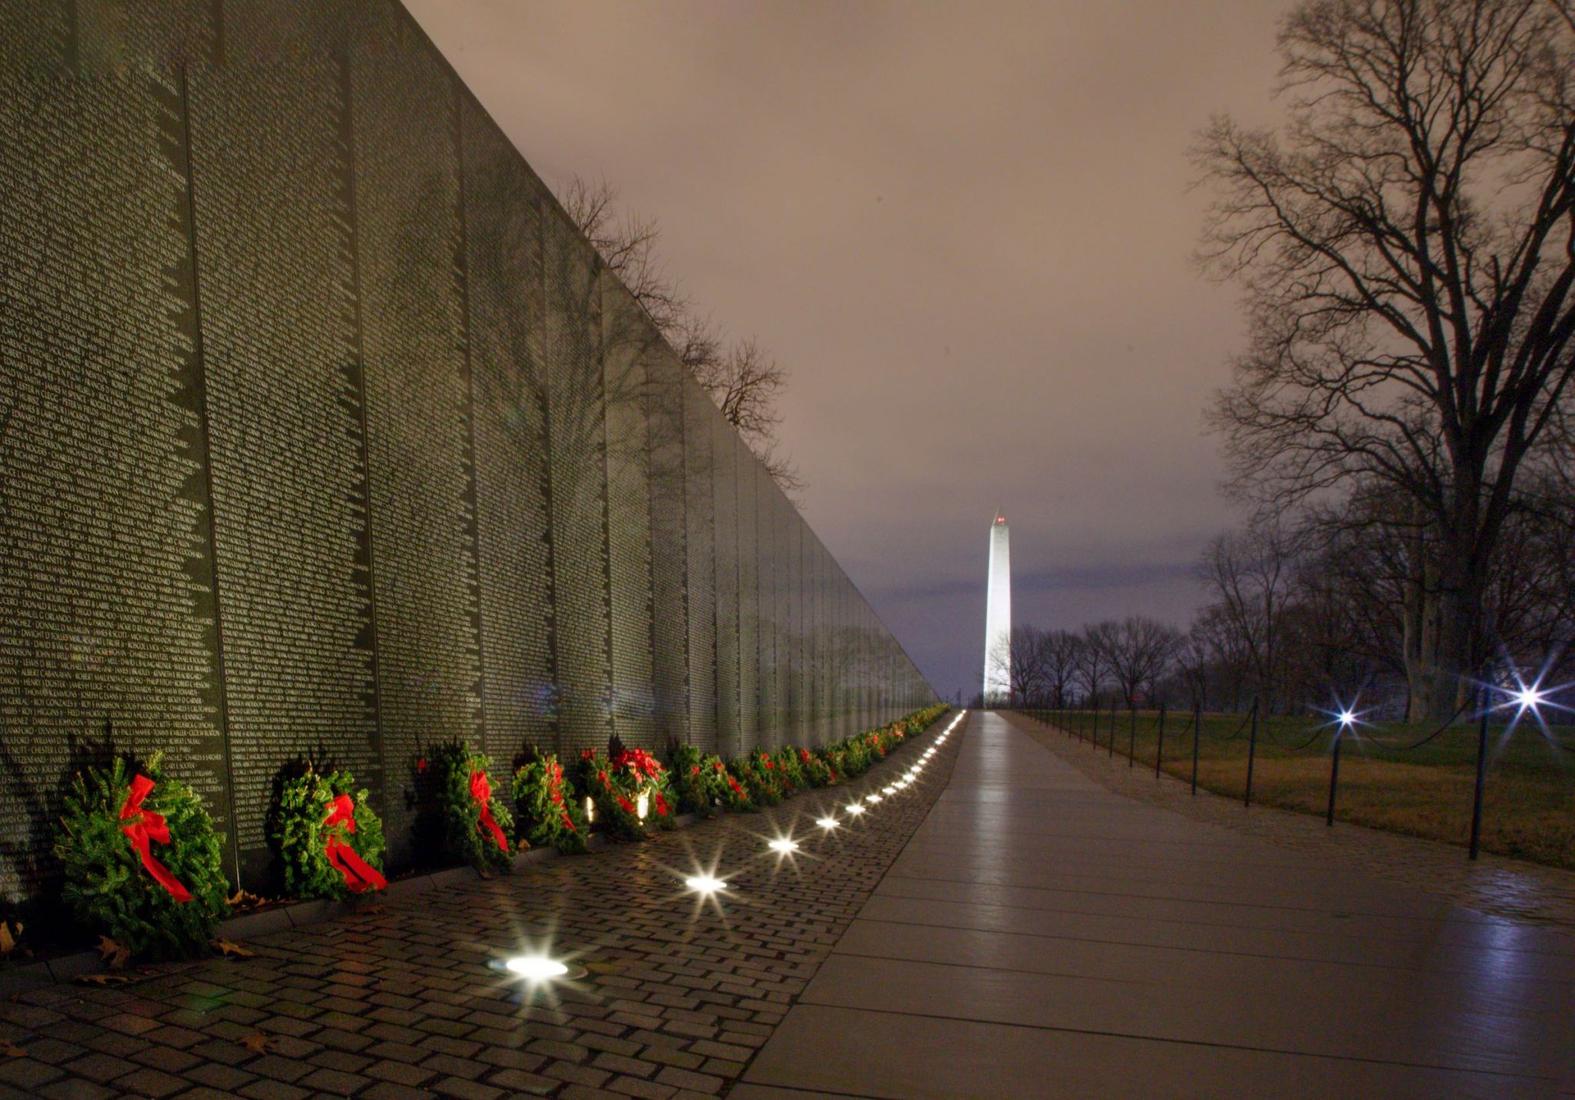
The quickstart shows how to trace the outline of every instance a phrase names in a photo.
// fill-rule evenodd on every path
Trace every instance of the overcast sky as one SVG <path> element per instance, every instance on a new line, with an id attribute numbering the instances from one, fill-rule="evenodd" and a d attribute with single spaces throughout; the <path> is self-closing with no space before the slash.
<path id="1" fill-rule="evenodd" d="M 942 695 L 980 689 L 987 538 L 997 507 L 1011 523 L 1015 621 L 1057 628 L 1139 612 L 1185 625 L 1201 596 L 1192 568 L 1206 540 L 1233 522 L 1236 509 L 1217 492 L 1223 464 L 1200 416 L 1243 334 L 1234 289 L 1208 284 L 1190 263 L 1206 195 L 1189 191 L 1188 143 L 1213 112 L 1228 111 L 1251 123 L 1271 120 L 1275 28 L 1285 0 L 1043 0 L 1033 3 L 545 3 L 523 0 L 406 0 L 407 5 L 533 167 L 553 186 L 575 174 L 615 184 L 625 208 L 660 221 L 664 262 L 691 297 L 732 335 L 753 335 L 792 371 L 781 439 L 808 481 L 806 518 Z"/>

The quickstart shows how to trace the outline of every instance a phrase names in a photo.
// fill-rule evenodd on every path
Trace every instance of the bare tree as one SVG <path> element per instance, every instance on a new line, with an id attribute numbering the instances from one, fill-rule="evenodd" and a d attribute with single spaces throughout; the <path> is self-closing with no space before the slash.
<path id="1" fill-rule="evenodd" d="M 1082 638 L 1069 630 L 1058 629 L 1044 632 L 1040 638 L 1042 674 L 1050 705 L 1058 709 L 1068 706 L 1071 687 L 1076 678 Z"/>
<path id="2" fill-rule="evenodd" d="M 1122 696 L 1129 710 L 1136 708 L 1144 688 L 1150 686 L 1162 676 L 1168 668 L 1180 640 L 1180 634 L 1171 626 L 1143 616 L 1131 616 L 1119 622 L 1104 622 L 1091 629 L 1090 635 L 1115 679 Z"/>
<path id="3" fill-rule="evenodd" d="M 780 364 L 761 349 L 754 337 L 737 341 L 725 354 L 702 358 L 696 354 L 692 368 L 698 381 L 711 395 L 727 420 L 734 425 L 780 487 L 791 495 L 801 490 L 804 484 L 791 460 L 779 455 L 776 431 L 782 417 L 777 407 L 778 396 L 786 386 L 786 372 Z"/>
<path id="4" fill-rule="evenodd" d="M 564 187 L 559 199 L 570 218 L 596 250 L 609 270 L 619 279 L 668 341 L 687 325 L 691 306 L 663 269 L 655 249 L 661 232 L 656 221 L 617 211 L 617 191 L 604 179 L 593 184 L 576 175 Z"/>
<path id="5" fill-rule="evenodd" d="M 1514 502 L 1517 479 L 1564 414 L 1575 371 L 1575 21 L 1570 0 L 1304 0 L 1287 16 L 1278 39 L 1291 122 L 1283 133 L 1247 129 L 1222 116 L 1202 136 L 1195 153 L 1205 179 L 1218 189 L 1200 252 L 1207 269 L 1244 287 L 1252 336 L 1213 412 L 1242 491 L 1283 505 L 1367 478 L 1392 486 L 1411 504 L 1411 520 L 1423 532 L 1425 629 L 1408 659 L 1414 717 L 1450 713 L 1487 646 L 1482 616 L 1491 562 Z"/>
<path id="6" fill-rule="evenodd" d="M 712 322 L 696 313 L 693 306 L 660 264 L 656 249 L 661 234 L 658 222 L 618 211 L 616 190 L 605 180 L 591 183 L 576 175 L 564 186 L 559 197 L 565 211 L 641 307 L 670 346 L 742 436 L 783 492 L 795 497 L 806 487 L 793 461 L 780 454 L 777 430 L 782 418 L 777 403 L 787 383 L 787 371 L 749 336 L 727 347 Z"/>
<path id="7" fill-rule="evenodd" d="M 1206 636 L 1196 621 L 1177 646 L 1175 657 L 1177 669 L 1195 707 L 1201 710 L 1205 704 L 1209 673 L 1213 657 L 1212 648 Z"/>
<path id="8" fill-rule="evenodd" d="M 1267 518 L 1251 525 L 1241 532 L 1218 536 L 1206 549 L 1201 568 L 1203 579 L 1216 597 L 1221 623 L 1236 635 L 1236 646 L 1245 656 L 1265 708 L 1271 708 L 1280 652 L 1283 609 L 1293 578 L 1294 543 L 1276 518 Z"/>
<path id="9" fill-rule="evenodd" d="M 1098 696 L 1102 686 L 1106 666 L 1103 654 L 1096 637 L 1097 627 L 1084 625 L 1074 659 L 1078 679 L 1086 694 L 1088 704 L 1097 704 Z"/>

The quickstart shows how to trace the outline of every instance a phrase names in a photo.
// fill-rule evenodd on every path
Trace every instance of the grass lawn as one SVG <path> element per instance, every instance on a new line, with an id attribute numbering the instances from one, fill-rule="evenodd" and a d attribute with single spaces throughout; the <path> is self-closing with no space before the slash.
<path id="1" fill-rule="evenodd" d="M 1469 839 L 1478 734 L 1474 723 L 1452 727 L 1419 749 L 1406 750 L 1438 727 L 1400 723 L 1365 724 L 1343 739 L 1336 819 L 1466 846 Z M 1491 724 L 1481 841 L 1484 851 L 1575 869 L 1575 726 L 1558 726 L 1545 735 L 1534 721 L 1524 721 L 1513 728 Z M 1253 802 L 1322 816 L 1327 808 L 1333 728 L 1309 717 L 1269 717 L 1260 722 L 1253 773 Z M 1198 785 L 1233 798 L 1244 798 L 1250 734 L 1244 715 L 1204 714 L 1198 745 Z M 1114 753 L 1125 759 L 1132 744 L 1133 766 L 1153 771 L 1158 747 L 1158 713 L 1137 711 L 1133 737 L 1132 716 L 1123 710 L 1114 716 Z M 1191 713 L 1171 713 L 1166 719 L 1163 771 L 1179 779 L 1191 780 L 1193 742 Z M 1095 737 L 1096 717 L 1091 711 L 1028 711 L 1089 743 Z M 1098 751 L 1109 752 L 1113 715 L 1105 710 L 1097 718 Z"/>

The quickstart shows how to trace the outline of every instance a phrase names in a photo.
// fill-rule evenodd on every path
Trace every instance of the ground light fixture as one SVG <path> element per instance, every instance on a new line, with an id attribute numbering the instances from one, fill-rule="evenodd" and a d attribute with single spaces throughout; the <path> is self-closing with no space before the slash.
<path id="1" fill-rule="evenodd" d="M 710 895 L 726 889 L 728 885 L 726 881 L 720 879 L 710 874 L 698 874 L 687 877 L 684 881 L 687 888 L 702 895 Z"/>
<path id="2" fill-rule="evenodd" d="M 838 827 L 839 823 L 835 817 L 826 816 L 818 819 L 816 823 L 819 827 L 828 832 Z"/>
<path id="3" fill-rule="evenodd" d="M 585 978 L 587 974 L 585 967 L 575 966 L 542 953 L 523 953 L 492 961 L 490 965 L 493 969 L 502 971 L 515 978 L 523 980 L 534 985 L 561 979 L 572 981 Z"/>
<path id="4" fill-rule="evenodd" d="M 511 973 L 530 980 L 545 980 L 562 977 L 568 974 L 568 968 L 566 964 L 543 955 L 520 955 L 507 958 L 504 963 L 505 969 Z"/>
<path id="5" fill-rule="evenodd" d="M 874 804 L 878 803 L 882 800 L 882 796 L 878 793 L 872 793 L 866 797 L 865 801 L 870 804 Z"/>
<path id="6" fill-rule="evenodd" d="M 800 846 L 795 841 L 788 837 L 778 837 L 769 841 L 768 846 L 771 850 L 781 855 L 787 855 L 796 852 Z"/>
<path id="7" fill-rule="evenodd" d="M 865 811 L 865 807 L 857 802 L 846 805 L 846 811 L 849 815 L 854 816 L 862 815 Z"/>

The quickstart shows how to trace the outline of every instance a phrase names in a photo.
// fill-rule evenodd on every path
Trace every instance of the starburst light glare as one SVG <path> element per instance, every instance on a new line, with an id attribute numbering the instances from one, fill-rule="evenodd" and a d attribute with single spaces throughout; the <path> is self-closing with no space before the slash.
<path id="1" fill-rule="evenodd" d="M 768 844 L 768 847 L 779 854 L 790 854 L 798 850 L 798 844 L 790 838 L 784 837 L 771 839 Z"/>
<path id="2" fill-rule="evenodd" d="M 1535 711 L 1544 701 L 1544 696 L 1536 685 L 1526 686 L 1522 685 L 1511 696 L 1522 712 L 1529 710 Z"/>
<path id="3" fill-rule="evenodd" d="M 504 967 L 512 974 L 534 981 L 542 981 L 567 975 L 569 971 L 568 965 L 540 954 L 515 956 L 505 960 Z"/>
<path id="4" fill-rule="evenodd" d="M 698 874 L 685 878 L 685 885 L 691 890 L 704 895 L 708 895 L 728 888 L 726 882 L 710 874 Z"/>
<path id="5" fill-rule="evenodd" d="M 829 831 L 833 830 L 839 826 L 839 822 L 833 816 L 820 817 L 817 821 L 817 825 L 824 830 Z"/>

